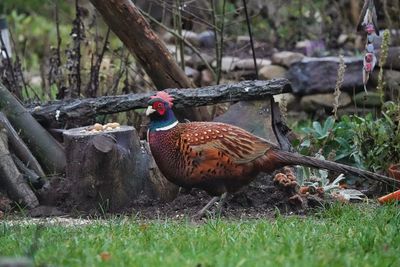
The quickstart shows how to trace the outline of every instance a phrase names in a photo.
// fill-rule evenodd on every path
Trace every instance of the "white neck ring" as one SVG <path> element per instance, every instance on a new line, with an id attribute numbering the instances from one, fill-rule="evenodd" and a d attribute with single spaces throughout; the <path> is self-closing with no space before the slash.
<path id="1" fill-rule="evenodd" d="M 171 129 L 177 125 L 178 123 L 178 121 L 175 121 L 175 122 L 171 124 L 160 128 L 156 128 L 156 131 L 163 131 Z"/>

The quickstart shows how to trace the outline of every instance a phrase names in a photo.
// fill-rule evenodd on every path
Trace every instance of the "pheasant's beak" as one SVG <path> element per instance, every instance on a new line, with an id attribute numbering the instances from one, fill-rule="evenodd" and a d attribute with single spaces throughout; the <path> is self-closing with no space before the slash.
<path id="1" fill-rule="evenodd" d="M 147 110 L 146 111 L 146 116 L 148 116 L 156 111 L 156 110 L 151 107 L 153 106 L 148 106 Z"/>

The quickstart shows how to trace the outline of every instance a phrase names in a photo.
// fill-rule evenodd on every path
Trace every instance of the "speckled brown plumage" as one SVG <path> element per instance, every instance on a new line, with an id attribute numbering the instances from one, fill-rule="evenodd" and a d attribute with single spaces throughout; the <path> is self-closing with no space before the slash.
<path id="1" fill-rule="evenodd" d="M 172 111 L 173 100 L 167 93 L 159 93 L 150 99 L 146 113 L 151 119 L 148 135 L 148 141 L 155 160 L 158 166 L 167 179 L 180 186 L 188 188 L 195 187 L 205 189 L 210 195 L 218 195 L 235 192 L 252 181 L 259 172 L 271 172 L 286 165 L 301 165 L 332 170 L 341 173 L 355 175 L 376 180 L 390 182 L 394 185 L 398 183 L 393 179 L 345 165 L 318 159 L 280 150 L 277 146 L 240 128 L 223 123 L 209 122 L 178 123 Z"/>
<path id="2" fill-rule="evenodd" d="M 172 129 L 165 131 L 149 132 L 149 141 L 152 152 L 158 166 L 167 178 L 177 184 L 183 187 L 198 187 L 203 189 L 213 195 L 219 195 L 225 192 L 234 192 L 244 185 L 249 183 L 259 171 L 272 171 L 278 167 L 262 163 L 266 160 L 266 152 L 274 146 L 259 138 L 237 127 L 221 123 L 197 122 L 191 123 L 180 123 Z"/>

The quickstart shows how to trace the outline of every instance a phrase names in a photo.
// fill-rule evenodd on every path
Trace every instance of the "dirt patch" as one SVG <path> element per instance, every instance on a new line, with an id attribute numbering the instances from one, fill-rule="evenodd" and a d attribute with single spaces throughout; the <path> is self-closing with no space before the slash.
<path id="1" fill-rule="evenodd" d="M 234 195 L 228 195 L 223 207 L 222 217 L 239 219 L 248 218 L 272 218 L 278 211 L 283 214 L 295 214 L 304 215 L 311 209 L 322 205 L 323 200 L 317 197 L 302 197 L 297 195 L 294 188 L 290 187 L 285 187 L 278 185 L 272 181 L 272 177 L 264 174 L 259 176 L 255 181 L 238 193 Z M 194 189 L 189 192 L 180 192 L 177 198 L 168 203 L 163 203 L 143 197 L 133 202 L 130 211 L 126 211 L 137 215 L 138 217 L 147 219 L 164 218 L 181 218 L 194 215 L 213 198 L 201 190 Z M 215 215 L 216 209 L 215 204 L 210 210 L 210 216 Z"/>
<path id="2" fill-rule="evenodd" d="M 269 175 L 261 174 L 250 185 L 234 195 L 228 195 L 224 204 L 221 216 L 227 218 L 237 219 L 250 218 L 270 218 L 275 216 L 277 212 L 284 214 L 294 214 L 303 215 L 317 206 L 321 206 L 327 201 L 317 196 L 299 196 L 296 192 L 296 187 L 280 184 Z M 211 200 L 212 197 L 206 194 L 203 190 L 194 189 L 189 192 L 181 191 L 177 197 L 172 201 L 167 203 L 149 198 L 145 194 L 138 199 L 133 200 L 129 207 L 122 210 L 114 211 L 112 215 L 119 214 L 130 215 L 134 215 L 142 219 L 179 219 L 194 215 Z M 58 199 L 45 199 L 41 198 L 41 203 L 49 206 L 42 206 L 31 211 L 30 214 L 33 217 L 41 217 L 67 215 L 73 217 L 80 217 L 85 216 L 98 218 L 109 214 L 105 206 L 99 207 L 98 209 L 83 213 L 78 211 L 79 207 L 69 200 L 68 193 L 62 191 L 62 182 L 57 181 L 58 189 L 52 186 L 50 191 L 57 192 Z M 216 216 L 216 204 L 210 208 L 209 216 Z M 57 209 L 48 205 L 46 202 L 57 203 Z M 60 200 L 59 196 L 64 196 Z"/>

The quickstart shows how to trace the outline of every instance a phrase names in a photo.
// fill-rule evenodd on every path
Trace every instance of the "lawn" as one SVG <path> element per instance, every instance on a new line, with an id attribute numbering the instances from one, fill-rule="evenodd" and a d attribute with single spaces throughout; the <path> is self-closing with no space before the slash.
<path id="1" fill-rule="evenodd" d="M 307 217 L 289 216 L 279 215 L 274 219 L 241 220 L 209 219 L 202 223 L 193 224 L 189 221 L 157 220 L 145 222 L 134 218 L 117 218 L 97 221 L 85 226 L 72 226 L 50 225 L 39 227 L 35 225 L 13 224 L 5 220 L 0 223 L 0 256 L 20 256 L 32 254 L 36 265 L 76 266 L 400 266 L 400 206 L 379 206 L 362 204 L 364 205 L 336 205 Z"/>

